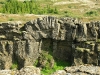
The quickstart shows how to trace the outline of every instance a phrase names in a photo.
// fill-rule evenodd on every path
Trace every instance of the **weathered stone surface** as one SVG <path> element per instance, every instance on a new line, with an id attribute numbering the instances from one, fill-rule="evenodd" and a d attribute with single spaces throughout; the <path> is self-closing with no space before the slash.
<path id="1" fill-rule="evenodd" d="M 2 41 L 4 40 L 0 41 L 0 69 L 9 69 L 12 64 L 12 60 L 13 52 L 13 42 L 11 41 Z"/>
<path id="2" fill-rule="evenodd" d="M 99 66 L 87 65 L 81 65 L 79 66 L 75 66 L 67 67 L 66 66 L 64 70 L 59 70 L 55 72 L 52 74 L 50 75 L 100 75 L 100 67 Z M 40 69 L 33 66 L 28 66 L 24 67 L 20 70 L 0 70 L 0 75 L 41 75 Z"/>
<path id="3" fill-rule="evenodd" d="M 0 69 L 9 69 L 14 61 L 16 61 L 18 64 L 18 69 L 19 69 L 25 66 L 31 66 L 38 58 L 42 52 L 43 50 L 50 51 L 48 50 L 52 49 L 52 55 L 55 59 L 60 60 L 69 61 L 73 64 L 71 65 L 78 65 L 87 64 L 100 65 L 100 23 L 99 21 L 95 22 L 85 23 L 81 22 L 77 19 L 65 17 L 66 18 L 59 18 L 48 16 L 44 17 L 41 17 L 34 20 L 32 20 L 28 22 L 23 25 L 22 24 L 21 22 L 13 22 L 1 23 L 0 26 L 0 66 L 1 64 Z"/>
<path id="4" fill-rule="evenodd" d="M 79 65 L 81 66 L 77 66 L 67 67 L 65 69 L 66 73 L 68 73 L 72 75 L 99 75 L 100 73 L 100 67 L 91 65 Z"/>
<path id="5" fill-rule="evenodd" d="M 33 66 L 27 66 L 23 68 L 16 73 L 14 74 L 17 75 L 41 75 L 40 70 L 40 69 Z"/>
<path id="6" fill-rule="evenodd" d="M 91 65 L 82 65 L 78 66 L 75 66 L 67 67 L 66 66 L 64 70 L 59 70 L 55 72 L 52 74 L 50 75 L 100 75 L 100 67 Z"/>
<path id="7" fill-rule="evenodd" d="M 0 70 L 0 75 L 41 75 L 40 70 L 40 69 L 33 66 L 27 66 L 25 67 L 24 67 L 20 70 Z"/>
<path id="8" fill-rule="evenodd" d="M 63 70 L 59 70 L 57 71 L 50 75 L 67 75 L 66 71 Z"/>

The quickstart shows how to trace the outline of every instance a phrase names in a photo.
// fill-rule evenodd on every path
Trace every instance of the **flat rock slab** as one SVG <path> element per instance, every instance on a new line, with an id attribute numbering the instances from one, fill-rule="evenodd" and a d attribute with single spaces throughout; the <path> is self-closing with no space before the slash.
<path id="1" fill-rule="evenodd" d="M 81 65 L 79 66 L 78 66 L 65 67 L 65 68 L 66 69 L 57 71 L 51 75 L 100 75 L 100 67 L 99 66 L 85 65 Z"/>

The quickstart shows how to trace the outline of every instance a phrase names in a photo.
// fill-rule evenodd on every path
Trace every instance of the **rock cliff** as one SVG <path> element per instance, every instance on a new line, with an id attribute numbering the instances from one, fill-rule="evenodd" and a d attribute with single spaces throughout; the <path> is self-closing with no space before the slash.
<path id="1" fill-rule="evenodd" d="M 52 54 L 52 57 L 53 55 L 54 59 L 68 61 L 73 65 L 80 65 L 85 64 L 100 65 L 100 23 L 99 21 L 95 22 L 84 23 L 80 21 L 77 19 L 65 17 L 66 18 L 59 18 L 48 16 L 44 17 L 41 17 L 34 20 L 32 20 L 23 24 L 20 22 L 13 22 L 1 23 L 0 26 L 0 69 L 10 69 L 12 64 L 16 61 L 18 65 L 18 69 L 20 69 L 25 66 L 32 66 L 35 61 L 39 58 L 42 52 L 43 51 L 47 51 L 51 50 Z"/>

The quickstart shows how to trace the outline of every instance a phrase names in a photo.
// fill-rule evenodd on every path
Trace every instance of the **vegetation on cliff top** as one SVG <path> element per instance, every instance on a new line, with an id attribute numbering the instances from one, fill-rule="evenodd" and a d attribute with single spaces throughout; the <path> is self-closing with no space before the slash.
<path id="1" fill-rule="evenodd" d="M 48 14 L 46 13 L 58 14 L 58 11 L 56 7 L 55 8 L 51 8 L 50 5 L 47 5 L 43 7 L 41 7 L 40 3 L 34 0 L 26 1 L 22 1 L 12 0 L 8 0 L 4 3 L 3 8 L 1 12 L 5 13 L 14 14 L 21 14 L 25 13 L 34 14 Z"/>
<path id="2" fill-rule="evenodd" d="M 83 21 L 98 20 L 100 19 L 100 1 L 92 0 L 86 0 L 88 1 L 84 0 L 83 1 L 81 0 L 29 0 L 31 1 L 27 0 L 20 1 L 18 0 L 0 0 L 0 13 L 11 14 L 37 14 L 40 15 L 40 14 L 43 15 L 54 15 L 59 16 L 74 17 L 82 19 Z M 15 20 L 17 20 L 19 19 L 18 18 L 23 18 L 21 20 L 25 21 L 28 20 L 32 20 L 28 18 L 26 20 L 26 17 L 23 17 L 23 15 L 20 16 L 22 17 L 19 17 L 16 19 L 16 17 L 17 16 L 13 17 L 10 18 L 7 16 L 3 16 L 5 15 L 0 14 L 0 18 L 3 18 L 0 21 Z M 35 17 L 33 16 L 32 16 L 33 18 Z M 7 18 L 9 18 L 9 19 L 5 19 Z"/>

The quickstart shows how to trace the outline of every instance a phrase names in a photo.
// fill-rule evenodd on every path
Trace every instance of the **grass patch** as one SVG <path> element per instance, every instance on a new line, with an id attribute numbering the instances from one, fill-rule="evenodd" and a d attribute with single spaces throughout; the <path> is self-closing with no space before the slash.
<path id="1" fill-rule="evenodd" d="M 76 14 L 70 11 L 64 11 L 66 17 L 71 17 L 81 19 L 82 17 L 82 15 Z"/>
<path id="2" fill-rule="evenodd" d="M 87 16 L 98 16 L 98 12 L 96 11 L 89 11 L 84 14 Z"/>
<path id="3" fill-rule="evenodd" d="M 14 21 L 14 19 L 13 18 L 9 18 L 9 21 Z"/>
<path id="4" fill-rule="evenodd" d="M 71 63 L 69 62 L 59 60 L 55 60 L 52 55 L 52 52 L 50 51 L 51 52 L 47 51 L 42 51 L 42 53 L 38 60 L 36 60 L 36 63 L 35 61 L 34 66 L 39 67 L 41 67 L 41 73 L 44 75 L 49 75 L 53 73 L 57 70 L 61 70 L 65 68 L 67 66 L 71 66 Z"/>
<path id="5" fill-rule="evenodd" d="M 66 66 L 70 66 L 71 65 L 70 62 L 60 61 L 55 61 L 54 64 L 53 68 L 49 69 L 50 68 L 45 68 L 41 70 L 41 73 L 44 75 L 49 75 L 57 71 L 58 70 L 63 70 Z"/>
<path id="6" fill-rule="evenodd" d="M 17 62 L 13 62 L 12 67 L 11 65 L 10 69 L 18 69 L 18 63 Z"/>
<path id="7" fill-rule="evenodd" d="M 8 10 L 8 11 L 9 12 L 5 11 L 5 14 L 9 13 L 12 13 L 13 12 L 14 14 L 16 13 L 21 14 L 20 16 L 12 16 L 14 17 L 10 16 L 8 17 L 6 16 L 1 16 L 0 14 L 0 22 L 8 21 L 12 20 L 11 21 L 14 19 L 14 21 L 20 20 L 23 21 L 28 21 L 33 19 L 33 16 L 28 16 L 30 17 L 23 16 L 22 14 L 28 14 L 32 13 L 30 14 L 46 15 L 51 15 L 59 17 L 72 17 L 82 19 L 82 21 L 87 22 L 96 20 L 100 20 L 100 7 L 99 9 L 100 4 L 97 5 L 98 7 L 91 8 L 87 5 L 84 4 L 80 2 L 81 3 L 74 3 L 70 4 L 72 3 L 66 4 L 54 5 L 55 3 L 60 2 L 66 2 L 66 0 L 59 0 L 55 1 L 47 0 L 33 0 L 34 2 L 31 7 L 30 9 L 29 6 L 27 6 L 26 5 L 30 5 L 31 5 L 31 2 L 30 3 L 30 4 L 27 2 L 25 3 L 27 4 L 24 6 L 22 2 L 19 2 L 20 5 L 18 5 L 18 8 L 16 8 L 15 4 L 16 6 L 18 3 L 17 4 L 15 3 L 14 5 L 14 2 L 12 3 L 14 6 L 11 6 L 10 3 L 6 5 L 9 5 L 5 8 Z M 3 9 L 4 5 L 8 2 L 5 0 L 0 0 L 0 12 L 3 13 L 4 11 Z M 11 8 L 15 8 L 13 7 L 15 6 L 16 9 L 13 10 Z M 69 2 L 73 2 L 72 0 L 68 0 Z M 13 19 L 9 19 L 9 18 L 13 18 Z M 11 9 L 11 10 L 9 10 L 7 9 Z M 23 6 L 22 8 L 20 7 Z M 11 11 L 12 10 L 13 11 L 11 12 Z M 36 15 L 35 17 L 37 17 Z M 37 4 L 34 4 L 35 3 Z M 22 9 L 24 10 L 21 10 Z"/>

